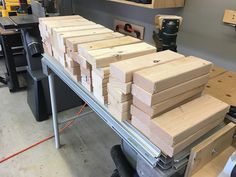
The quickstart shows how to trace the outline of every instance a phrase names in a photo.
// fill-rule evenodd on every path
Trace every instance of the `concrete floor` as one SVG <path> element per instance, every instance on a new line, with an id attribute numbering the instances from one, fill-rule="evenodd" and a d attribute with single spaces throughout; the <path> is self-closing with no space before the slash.
<path id="1" fill-rule="evenodd" d="M 110 177 L 115 167 L 110 156 L 110 150 L 112 146 L 119 143 L 120 141 L 119 137 L 96 115 L 92 113 L 82 119 L 77 120 L 75 124 L 61 135 L 61 142 L 65 145 L 59 150 L 54 149 L 54 138 L 26 152 L 15 157 L 10 160 L 0 164 L 0 176 L 3 177 L 65 177 Z M 52 123 L 51 119 L 40 123 L 36 122 L 26 102 L 26 91 L 10 94 L 7 87 L 0 87 L 0 159 L 18 151 L 52 134 Z M 79 107 L 62 113 L 61 112 L 60 117 L 69 117 L 75 115 L 75 112 L 79 110 Z"/>

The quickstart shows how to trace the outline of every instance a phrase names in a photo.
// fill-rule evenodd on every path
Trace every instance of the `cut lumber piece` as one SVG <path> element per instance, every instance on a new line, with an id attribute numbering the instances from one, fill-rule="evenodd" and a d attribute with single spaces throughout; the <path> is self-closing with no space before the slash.
<path id="1" fill-rule="evenodd" d="M 104 26 L 97 24 L 93 23 L 95 22 L 90 22 L 90 20 L 87 24 L 85 23 L 80 24 L 82 25 L 75 26 L 71 26 L 61 27 L 53 28 L 52 31 L 52 35 L 57 34 L 63 34 L 65 32 L 77 31 L 90 29 L 105 28 Z"/>
<path id="2" fill-rule="evenodd" d="M 132 82 L 125 83 L 121 82 L 115 78 L 111 76 L 109 78 L 109 83 L 111 86 L 112 87 L 116 88 L 121 92 L 125 94 L 130 94 L 131 92 Z"/>
<path id="3" fill-rule="evenodd" d="M 212 63 L 202 59 L 191 56 L 189 57 L 183 58 L 166 63 L 164 65 L 160 65 L 145 69 L 138 71 L 134 73 L 134 84 L 135 84 L 150 93 L 156 93 L 164 90 L 179 84 L 183 83 L 200 76 L 205 75 L 209 73 L 212 67 Z"/>
<path id="4" fill-rule="evenodd" d="M 80 67 L 78 67 L 70 68 L 66 67 L 66 70 L 73 75 L 80 77 L 81 77 L 81 72 Z M 79 80 L 80 80 L 80 79 L 79 78 Z"/>
<path id="5" fill-rule="evenodd" d="M 92 82 L 91 77 L 88 76 L 82 73 L 82 70 L 81 73 L 81 83 L 88 91 L 92 92 Z"/>
<path id="6" fill-rule="evenodd" d="M 189 136 L 201 129 L 205 125 L 212 121 L 221 119 L 223 121 L 224 118 L 229 109 L 229 105 L 209 95 L 203 95 L 203 96 L 181 106 L 173 110 L 163 114 L 151 120 L 155 126 L 155 132 L 163 138 L 168 144 L 173 145 L 178 143 L 182 141 Z"/>
<path id="7" fill-rule="evenodd" d="M 132 100 L 129 100 L 121 103 L 115 99 L 112 95 L 108 94 L 108 105 L 112 107 L 118 111 L 119 112 L 125 112 L 130 111 L 130 107 L 132 103 Z"/>
<path id="8" fill-rule="evenodd" d="M 91 70 L 92 68 L 92 66 L 87 62 L 86 58 L 82 57 L 84 56 L 78 55 L 78 58 L 80 62 L 79 62 L 81 66 L 82 67 L 86 69 L 87 69 Z"/>
<path id="9" fill-rule="evenodd" d="M 134 81 L 133 80 L 133 72 L 143 69 L 148 68 L 152 66 L 163 64 L 171 61 L 176 59 L 183 58 L 184 56 L 180 54 L 167 50 L 165 51 L 159 52 L 141 56 L 134 58 L 118 62 L 114 63 L 113 63 L 110 65 L 111 75 L 119 80 L 125 83 Z"/>
<path id="10" fill-rule="evenodd" d="M 108 90 L 108 93 L 114 97 L 117 101 L 121 103 L 122 102 L 128 101 L 128 100 L 132 99 L 132 95 L 130 94 L 123 94 L 123 93 L 118 90 L 120 89 L 113 88 L 108 82 L 107 86 Z"/>
<path id="11" fill-rule="evenodd" d="M 67 67 L 71 68 L 80 67 L 80 64 L 76 62 L 73 60 L 72 59 L 72 58 L 67 55 L 66 53 L 65 56 L 67 64 Z"/>
<path id="12" fill-rule="evenodd" d="M 109 105 L 108 104 L 108 109 L 111 115 L 117 120 L 121 122 L 123 121 L 130 120 L 131 116 L 129 111 L 125 112 L 120 112 L 116 110 L 117 109 L 113 107 Z"/>
<path id="13" fill-rule="evenodd" d="M 51 42 L 55 45 L 56 45 L 58 41 L 57 41 L 59 36 L 66 34 L 68 34 L 68 32 L 74 32 L 86 30 L 92 30 L 101 29 L 105 29 L 105 27 L 104 26 L 89 22 L 85 23 L 81 23 L 80 25 L 76 26 L 65 27 L 57 28 L 53 28 L 52 31 L 51 38 L 52 38 Z"/>
<path id="14" fill-rule="evenodd" d="M 236 86 L 235 88 L 236 80 L 236 73 L 234 72 L 228 71 L 216 77 L 211 79 L 208 83 L 204 91 L 204 93 L 210 94 L 211 95 L 231 105 L 236 106 Z"/>
<path id="15" fill-rule="evenodd" d="M 91 22 L 85 19 L 73 19 L 69 20 L 63 20 L 57 21 L 47 22 L 46 26 L 45 24 L 46 29 L 43 30 L 47 32 L 45 34 L 48 38 L 52 33 L 52 29 L 55 28 L 60 27 L 73 26 L 77 26 L 83 24 L 85 25 L 89 23 L 90 24 Z"/>
<path id="16" fill-rule="evenodd" d="M 99 77 L 92 69 L 92 76 L 96 86 L 96 84 L 100 85 L 108 83 L 109 79 L 110 78 L 103 78 Z"/>
<path id="17" fill-rule="evenodd" d="M 146 43 L 143 42 L 139 43 L 121 46 L 110 48 L 100 49 L 96 50 L 88 51 L 88 53 L 81 53 L 81 55 L 83 55 L 92 66 L 96 68 L 105 67 L 109 66 L 110 63 L 112 63 L 123 60 L 138 56 L 156 52 L 156 48 Z"/>
<path id="18" fill-rule="evenodd" d="M 81 53 L 86 53 L 87 51 L 94 50 L 98 49 L 107 48 L 118 46 L 131 44 L 140 42 L 142 41 L 138 39 L 130 36 L 123 36 L 125 37 L 120 37 L 112 39 L 102 40 L 88 43 L 80 44 L 78 47 L 78 52 Z"/>
<path id="19" fill-rule="evenodd" d="M 124 35 L 120 33 L 116 32 L 111 33 L 97 34 L 94 35 L 78 37 L 70 38 L 66 39 L 66 45 L 69 49 L 70 50 L 76 52 L 78 51 L 78 45 L 85 43 L 96 41 L 104 40 L 109 39 L 117 38 L 119 37 L 123 37 Z"/>
<path id="20" fill-rule="evenodd" d="M 107 91 L 107 87 L 100 88 L 93 85 L 92 84 L 93 88 L 93 92 L 96 92 L 96 95 L 105 96 L 107 97 L 108 93 Z"/>
<path id="21" fill-rule="evenodd" d="M 93 92 L 93 94 L 97 100 L 101 103 L 105 105 L 106 104 L 108 103 L 108 97 L 106 96 L 102 96 L 98 94 L 95 92 Z"/>
<path id="22" fill-rule="evenodd" d="M 211 177 L 215 177 L 219 175 L 223 170 L 227 162 L 233 153 L 234 153 L 236 149 L 234 146 L 230 146 L 221 153 L 214 159 L 207 164 L 200 170 L 193 175 L 191 176 L 194 177 L 206 177 L 204 176 Z"/>
<path id="23" fill-rule="evenodd" d="M 215 158 L 225 150 L 232 145 L 234 135 L 236 126 L 234 123 L 230 123 L 218 131 L 208 138 L 203 141 L 199 144 L 192 148 L 190 156 L 188 165 L 185 176 L 187 177 L 193 175 Z M 223 164 L 222 169 L 223 171 L 224 166 Z M 218 175 L 220 171 L 219 171 L 217 175 Z"/>
<path id="24" fill-rule="evenodd" d="M 71 15 L 69 16 L 61 16 L 47 17 L 41 17 L 38 19 L 40 24 L 43 24 L 47 21 L 55 21 L 69 19 L 79 19 L 84 17 L 77 15 Z"/>
<path id="25" fill-rule="evenodd" d="M 162 102 L 152 106 L 151 107 L 142 102 L 143 101 L 139 99 L 134 96 L 133 99 L 133 104 L 138 108 L 147 114 L 151 118 L 152 118 L 163 113 L 168 111 L 177 107 L 201 96 L 201 94 L 204 88 L 204 86 L 200 87 L 198 87 L 189 91 L 166 100 Z"/>
<path id="26" fill-rule="evenodd" d="M 110 68 L 109 67 L 106 67 L 102 68 L 92 68 L 93 72 L 97 74 L 99 77 L 104 78 L 108 78 L 110 74 Z"/>
<path id="27" fill-rule="evenodd" d="M 105 28 L 101 28 L 97 29 L 87 30 L 76 31 L 70 32 L 66 32 L 61 35 L 60 34 L 57 36 L 59 45 L 61 49 L 65 50 L 65 42 L 67 38 L 71 38 L 75 37 L 84 36 L 97 34 L 108 33 L 112 33 L 113 31 L 109 29 Z"/>
<path id="28" fill-rule="evenodd" d="M 50 35 L 52 31 L 51 30 L 52 28 L 61 27 L 71 26 L 75 26 L 82 22 L 86 22 L 90 21 L 84 18 L 75 18 L 73 19 L 64 19 L 52 21 L 45 21 L 42 23 L 41 24 L 46 27 L 46 30 Z"/>
<path id="29" fill-rule="evenodd" d="M 143 117 L 138 116 L 140 117 L 139 118 L 135 117 L 132 114 L 132 119 L 131 121 L 132 125 L 136 127 L 142 133 L 152 142 L 158 147 L 160 148 L 163 153 L 170 157 L 172 157 L 177 154 L 184 150 L 187 147 L 213 129 L 223 122 L 221 121 L 223 120 L 217 120 L 210 123 L 206 125 L 201 129 L 195 133 L 185 139 L 179 143 L 173 146 L 168 145 L 161 137 L 154 133 L 150 132 L 150 126 L 146 123 L 144 122 Z"/>
<path id="30" fill-rule="evenodd" d="M 141 100 L 142 100 L 142 102 L 149 106 L 152 106 L 162 102 L 168 99 L 184 93 L 189 91 L 193 89 L 198 87 L 203 86 L 207 83 L 209 78 L 209 74 L 207 74 L 194 79 L 183 83 L 167 89 L 157 93 L 153 94 L 151 94 L 146 91 L 140 87 L 134 84 L 132 86 L 132 95 L 136 97 Z"/>

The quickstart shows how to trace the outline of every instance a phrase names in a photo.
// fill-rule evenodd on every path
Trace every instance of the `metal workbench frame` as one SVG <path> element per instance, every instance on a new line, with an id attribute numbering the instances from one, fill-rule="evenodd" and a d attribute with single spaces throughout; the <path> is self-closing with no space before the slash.
<path id="1" fill-rule="evenodd" d="M 143 157 L 152 167 L 156 166 L 159 160 L 161 153 L 160 149 L 153 144 L 144 136 L 133 127 L 130 123 L 126 122 L 120 122 L 115 119 L 108 111 L 107 107 L 98 102 L 91 92 L 87 91 L 81 84 L 75 81 L 59 62 L 52 57 L 44 53 L 42 61 L 43 71 L 47 75 L 49 79 L 50 95 L 52 107 L 52 112 L 53 124 L 55 139 L 55 145 L 57 149 L 60 148 L 59 126 L 57 112 L 55 92 L 54 83 L 54 78 L 55 74 L 71 89 L 82 99 L 87 103 L 89 107 L 113 129 L 121 138 L 125 141 L 137 152 L 139 156 Z"/>

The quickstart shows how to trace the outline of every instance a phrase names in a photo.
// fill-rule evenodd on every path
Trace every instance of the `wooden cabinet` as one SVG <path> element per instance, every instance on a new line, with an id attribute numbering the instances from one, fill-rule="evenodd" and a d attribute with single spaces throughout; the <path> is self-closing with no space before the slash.
<path id="1" fill-rule="evenodd" d="M 185 0 L 152 0 L 152 3 L 150 4 L 146 4 L 138 3 L 126 0 L 107 0 L 110 1 L 120 3 L 128 4 L 130 5 L 142 7 L 149 8 L 153 8 L 151 9 L 158 8 L 170 8 L 183 7 L 185 3 Z"/>

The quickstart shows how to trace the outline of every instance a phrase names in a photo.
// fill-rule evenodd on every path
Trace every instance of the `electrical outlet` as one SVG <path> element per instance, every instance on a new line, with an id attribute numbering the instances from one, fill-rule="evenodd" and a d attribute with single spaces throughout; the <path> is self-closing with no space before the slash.
<path id="1" fill-rule="evenodd" d="M 236 11 L 230 10 L 225 10 L 224 19 L 223 17 L 223 22 L 236 25 Z"/>

